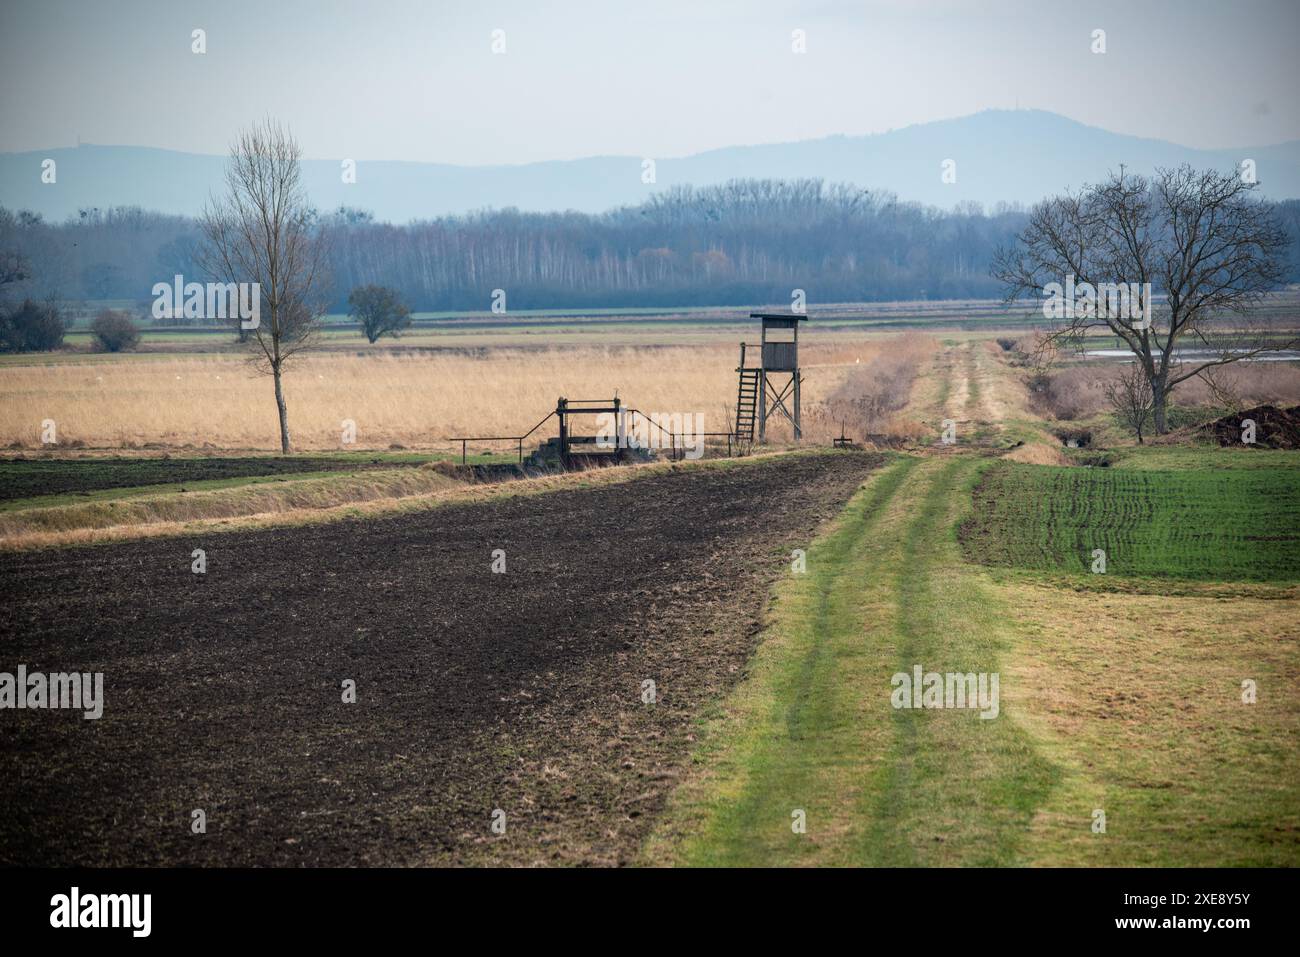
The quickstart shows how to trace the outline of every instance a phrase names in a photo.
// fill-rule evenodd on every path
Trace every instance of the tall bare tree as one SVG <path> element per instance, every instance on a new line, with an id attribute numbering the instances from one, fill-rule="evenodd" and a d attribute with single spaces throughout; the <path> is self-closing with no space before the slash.
<path id="1" fill-rule="evenodd" d="M 1151 389 L 1153 426 L 1157 433 L 1167 433 L 1167 400 L 1176 384 L 1214 368 L 1296 345 L 1294 336 L 1280 336 L 1252 320 L 1252 309 L 1284 279 L 1288 237 L 1269 206 L 1252 195 L 1259 185 L 1238 175 L 1196 170 L 1185 164 L 1177 169 L 1159 169 L 1151 179 L 1120 171 L 1105 182 L 1038 203 L 1014 246 L 998 250 L 990 271 L 1008 286 L 1007 300 L 1044 294 L 1050 283 L 1064 284 L 1070 276 L 1097 289 L 1113 289 L 1116 284 L 1150 284 L 1151 292 L 1164 298 L 1150 314 L 1150 302 L 1142 302 L 1142 315 L 1100 301 L 1097 308 L 1071 310 L 1050 332 L 1050 341 L 1078 344 L 1091 328 L 1109 329 L 1133 354 Z M 1199 351 L 1202 357 L 1184 362 L 1179 346 Z"/>
<path id="2" fill-rule="evenodd" d="M 282 376 L 286 361 L 311 343 L 326 308 L 325 242 L 301 184 L 301 148 L 285 127 L 269 118 L 242 132 L 232 146 L 224 197 L 210 202 L 199 221 L 204 241 L 195 258 L 211 278 L 226 283 L 260 283 L 260 322 L 247 333 L 258 369 L 273 377 L 282 453 L 290 452 L 291 444 Z"/>

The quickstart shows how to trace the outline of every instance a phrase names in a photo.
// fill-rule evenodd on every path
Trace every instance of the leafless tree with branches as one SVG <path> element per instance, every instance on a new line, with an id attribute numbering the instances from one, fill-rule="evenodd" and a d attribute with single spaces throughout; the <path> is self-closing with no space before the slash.
<path id="1" fill-rule="evenodd" d="M 214 280 L 229 283 L 260 283 L 261 320 L 246 338 L 255 346 L 254 359 L 258 369 L 273 376 L 282 452 L 289 453 L 291 445 L 282 375 L 286 360 L 310 344 L 326 309 L 325 238 L 317 227 L 301 183 L 301 150 L 290 131 L 269 118 L 242 132 L 232 146 L 226 177 L 227 195 L 209 202 L 199 222 L 205 242 L 195 258 Z"/>
<path id="2" fill-rule="evenodd" d="M 1232 381 L 1231 369 L 1225 374 L 1223 365 L 1204 369 L 1200 372 L 1199 377 L 1206 387 L 1213 401 L 1218 405 L 1231 413 L 1242 411 L 1243 403 L 1240 389 L 1236 383 Z"/>
<path id="3" fill-rule="evenodd" d="M 1120 423 L 1135 434 L 1139 444 L 1143 444 L 1145 429 L 1153 414 L 1154 397 L 1150 380 L 1136 361 L 1127 364 L 1115 375 L 1105 380 L 1103 389 L 1108 402 Z"/>
<path id="4" fill-rule="evenodd" d="M 1154 311 L 1148 301 L 1138 315 L 1104 307 L 1072 311 L 1050 332 L 1051 341 L 1078 345 L 1092 328 L 1109 329 L 1133 354 L 1151 390 L 1153 427 L 1160 435 L 1168 431 L 1167 408 L 1169 395 L 1177 384 L 1206 370 L 1296 345 L 1294 336 L 1279 336 L 1251 322 L 1250 312 L 1268 292 L 1280 286 L 1285 275 L 1284 256 L 1290 241 L 1270 206 L 1252 195 L 1259 185 L 1238 175 L 1196 170 L 1185 164 L 1175 169 L 1159 169 L 1151 179 L 1120 171 L 1105 182 L 1037 204 L 1015 247 L 998 250 L 990 271 L 1008 286 L 1007 301 L 1044 294 L 1050 283 L 1064 283 L 1068 276 L 1099 289 L 1116 284 L 1145 284 L 1164 300 Z M 1206 357 L 1184 362 L 1178 350 L 1185 339 Z"/>

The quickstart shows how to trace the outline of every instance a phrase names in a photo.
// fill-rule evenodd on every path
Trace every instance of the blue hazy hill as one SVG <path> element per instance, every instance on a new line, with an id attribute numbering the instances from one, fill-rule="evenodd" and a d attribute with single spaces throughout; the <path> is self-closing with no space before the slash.
<path id="1" fill-rule="evenodd" d="M 310 160 L 303 163 L 306 186 L 313 202 L 323 210 L 345 205 L 372 210 L 378 219 L 398 222 L 487 208 L 599 211 L 643 201 L 653 192 L 678 184 L 706 185 L 734 178 L 820 178 L 894 192 L 902 199 L 948 208 L 959 201 L 1032 203 L 1045 196 L 1097 180 L 1122 163 L 1137 173 L 1182 163 L 1229 170 L 1245 159 L 1254 159 L 1264 195 L 1276 199 L 1300 197 L 1300 142 L 1225 150 L 1197 150 L 1164 141 L 1113 133 L 1040 110 L 991 110 L 965 117 L 922 124 L 869 136 L 836 136 L 799 142 L 723 148 L 680 158 L 656 158 L 656 184 L 642 183 L 642 156 L 609 156 L 516 165 L 475 167 L 357 158 L 357 183 L 342 183 L 340 160 Z M 144 147 L 84 145 L 74 148 L 0 154 L 0 205 L 37 211 L 58 221 L 82 208 L 134 205 L 170 213 L 197 214 L 209 194 L 221 191 L 225 158 Z M 48 157 L 57 162 L 57 183 L 41 183 L 41 162 Z M 955 161 L 956 183 L 942 182 L 943 161 Z"/>

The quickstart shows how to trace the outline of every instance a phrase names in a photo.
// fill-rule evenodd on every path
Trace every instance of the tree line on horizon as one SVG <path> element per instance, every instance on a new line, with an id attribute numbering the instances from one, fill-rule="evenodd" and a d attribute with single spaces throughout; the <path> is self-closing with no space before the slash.
<path id="1" fill-rule="evenodd" d="M 814 180 L 737 180 L 717 186 L 669 188 L 641 204 L 596 215 L 573 212 L 536 213 L 507 208 L 398 224 L 377 222 L 367 211 L 347 207 L 313 215 L 314 225 L 327 239 L 331 311 L 346 313 L 349 294 L 358 287 L 379 286 L 393 290 L 414 311 L 488 311 L 494 290 L 505 290 L 507 309 L 744 305 L 788 301 L 794 288 L 804 289 L 810 302 L 999 297 L 1004 289 L 989 271 L 994 255 L 1024 228 L 1030 212 L 1016 205 L 1000 204 L 989 212 L 971 202 L 947 211 L 899 201 L 889 193 Z M 207 280 L 198 258 L 202 240 L 199 219 L 152 212 L 133 207 L 86 210 L 55 224 L 34 213 L 0 208 L 0 251 L 21 256 L 31 266 L 24 282 L 7 290 L 37 300 L 124 300 L 149 303 L 153 285 L 183 274 L 187 281 Z M 1276 204 L 1278 216 L 1293 238 L 1300 237 L 1300 199 Z M 1290 282 L 1300 281 L 1300 243 L 1293 243 L 1287 268 Z"/>

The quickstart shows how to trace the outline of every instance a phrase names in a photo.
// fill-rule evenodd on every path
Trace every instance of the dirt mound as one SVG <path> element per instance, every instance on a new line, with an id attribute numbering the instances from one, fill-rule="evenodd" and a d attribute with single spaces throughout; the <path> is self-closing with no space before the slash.
<path id="1" fill-rule="evenodd" d="M 1197 430 L 1197 434 L 1212 439 L 1222 446 L 1233 446 L 1243 443 L 1247 420 L 1253 421 L 1255 425 L 1255 445 L 1266 448 L 1283 449 L 1300 449 L 1300 405 L 1283 410 L 1271 405 L 1262 405 L 1226 416 L 1204 425 Z"/>
<path id="2" fill-rule="evenodd" d="M 1039 442 L 1032 442 L 1016 448 L 1003 457 L 1007 460 L 1027 464 L 1065 466 L 1072 464 L 1068 458 L 1057 448 Z"/>

